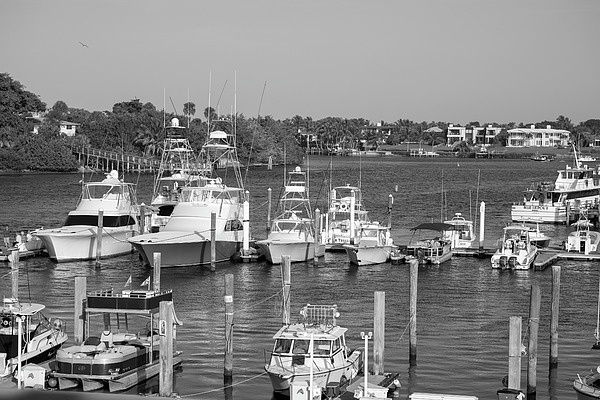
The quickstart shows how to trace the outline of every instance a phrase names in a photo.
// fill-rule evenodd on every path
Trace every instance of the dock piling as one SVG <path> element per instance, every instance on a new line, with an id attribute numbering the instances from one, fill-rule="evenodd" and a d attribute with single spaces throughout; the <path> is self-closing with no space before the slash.
<path id="1" fill-rule="evenodd" d="M 374 308 L 373 353 L 374 362 L 373 373 L 375 375 L 383 375 L 385 371 L 384 366 L 385 330 L 385 292 L 376 290 L 374 298 Z"/>
<path id="2" fill-rule="evenodd" d="M 318 208 L 315 210 L 314 221 L 314 246 L 313 265 L 318 265 L 319 261 L 318 248 L 319 248 L 320 238 L 320 211 Z"/>
<path id="3" fill-rule="evenodd" d="M 11 254 L 11 281 L 12 297 L 18 300 L 19 296 L 19 250 L 14 250 Z"/>
<path id="4" fill-rule="evenodd" d="M 267 194 L 267 205 L 268 203 L 267 210 L 267 215 L 266 228 L 267 236 L 270 232 L 271 228 L 271 217 L 272 197 L 272 189 L 268 187 Z"/>
<path id="5" fill-rule="evenodd" d="M 290 304 L 291 282 L 291 257 L 288 255 L 281 255 L 281 263 L 283 286 L 283 325 L 289 325 L 291 320 L 291 316 L 290 311 L 291 307 Z"/>
<path id="6" fill-rule="evenodd" d="M 356 236 L 355 227 L 355 214 L 356 198 L 356 194 L 354 190 L 352 190 L 351 193 L 350 205 L 349 209 L 350 217 L 350 244 L 353 245 L 355 244 L 355 234 Z"/>
<path id="7" fill-rule="evenodd" d="M 139 218 L 139 234 L 141 235 L 145 233 L 145 225 L 146 219 L 145 221 L 146 215 L 146 207 L 144 203 L 141 203 L 140 207 Z"/>
<path id="8" fill-rule="evenodd" d="M 214 272 L 216 268 L 216 214 L 215 212 L 211 212 L 211 251 L 210 255 L 211 259 L 210 264 L 210 270 Z"/>
<path id="9" fill-rule="evenodd" d="M 250 230 L 249 217 L 250 210 L 248 198 L 249 198 L 249 193 L 250 192 L 246 191 L 246 199 L 243 204 L 243 242 L 242 255 L 246 257 L 249 253 Z"/>
<path id="10" fill-rule="evenodd" d="M 84 304 L 86 297 L 86 277 L 75 277 L 75 293 L 74 316 L 74 341 L 77 345 L 82 343 L 84 338 L 84 326 L 85 322 L 84 309 Z"/>
<path id="11" fill-rule="evenodd" d="M 158 291 L 160 291 L 161 283 L 161 254 L 160 252 L 157 252 L 153 253 L 153 290 Z"/>
<path id="12" fill-rule="evenodd" d="M 513 389 L 520 390 L 521 383 L 520 379 L 521 373 L 521 346 L 522 348 L 521 340 L 522 318 L 517 316 L 510 317 L 509 338 L 509 354 L 508 377 L 508 388 Z"/>
<path id="13" fill-rule="evenodd" d="M 479 253 L 480 255 L 484 254 L 484 243 L 485 215 L 485 202 L 482 201 L 480 204 L 480 215 L 479 236 Z"/>
<path id="14" fill-rule="evenodd" d="M 409 363 L 412 367 L 416 365 L 417 353 L 417 334 L 416 336 L 417 328 L 417 293 L 418 271 L 418 260 L 410 260 L 410 277 L 409 290 L 410 294 L 409 313 Z"/>
<path id="15" fill-rule="evenodd" d="M 226 385 L 231 383 L 232 379 L 233 361 L 233 346 L 232 342 L 233 334 L 233 293 L 234 289 L 233 282 L 233 274 L 226 274 L 224 278 L 225 280 L 225 293 L 224 297 L 225 307 L 225 349 L 224 372 L 224 380 Z"/>
<path id="16" fill-rule="evenodd" d="M 537 360 L 538 336 L 541 297 L 539 284 L 533 283 L 531 287 L 529 322 L 528 347 L 528 358 L 527 381 L 527 398 L 535 398 L 536 394 L 537 378 L 536 380 Z"/>
<path id="17" fill-rule="evenodd" d="M 102 246 L 103 224 L 103 209 L 99 209 L 98 212 L 97 233 L 96 246 L 96 267 L 99 267 L 100 265 L 101 256 L 102 252 Z"/>
<path id="18" fill-rule="evenodd" d="M 550 341 L 550 358 L 549 356 L 550 369 L 557 368 L 558 364 L 558 326 L 559 310 L 560 288 L 560 284 L 561 266 L 552 266 L 552 289 L 551 312 Z"/>
<path id="19" fill-rule="evenodd" d="M 173 301 L 162 301 L 159 305 L 159 348 L 160 352 L 159 359 L 160 368 L 159 377 L 159 395 L 163 397 L 170 397 L 173 392 L 173 328 L 174 324 L 173 317 Z"/>

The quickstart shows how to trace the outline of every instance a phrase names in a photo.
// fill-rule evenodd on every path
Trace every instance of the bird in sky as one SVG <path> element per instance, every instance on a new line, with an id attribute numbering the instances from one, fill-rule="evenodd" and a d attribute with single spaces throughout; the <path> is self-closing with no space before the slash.
<path id="1" fill-rule="evenodd" d="M 80 44 L 85 47 L 89 48 L 89 46 L 80 41 L 79 42 Z"/>

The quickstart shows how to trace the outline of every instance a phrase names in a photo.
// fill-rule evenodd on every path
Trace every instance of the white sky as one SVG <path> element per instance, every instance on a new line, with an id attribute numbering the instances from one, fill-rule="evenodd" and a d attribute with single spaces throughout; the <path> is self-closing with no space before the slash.
<path id="1" fill-rule="evenodd" d="M 472 121 L 505 123 L 553 120 L 562 114 L 576 123 L 600 116 L 600 1 L 596 0 L 223 0 L 96 0 L 3 0 L 0 15 L 0 72 L 7 72 L 51 107 L 59 99 L 70 107 L 92 110 L 112 110 L 112 104 L 137 98 L 162 110 L 166 91 L 166 111 L 173 111 L 169 96 L 179 112 L 188 98 L 196 104 L 197 117 L 208 104 L 210 82 L 213 108 L 223 89 L 219 110 L 226 114 L 237 102 L 237 111 L 247 116 L 270 115 L 279 120 L 299 115 L 317 120 L 328 116 L 393 122 L 401 118 L 416 121 L 444 121 L 462 125 Z"/>

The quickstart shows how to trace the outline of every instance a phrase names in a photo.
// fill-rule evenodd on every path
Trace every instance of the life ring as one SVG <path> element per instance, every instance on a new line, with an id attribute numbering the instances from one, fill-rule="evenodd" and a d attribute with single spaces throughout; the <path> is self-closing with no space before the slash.
<path id="1" fill-rule="evenodd" d="M 349 206 L 345 203 L 341 203 L 339 207 L 341 211 L 347 211 L 348 207 Z"/>
<path id="2" fill-rule="evenodd" d="M 1 323 L 2 327 L 9 327 L 11 325 L 11 321 L 10 318 L 6 317 L 3 318 Z"/>

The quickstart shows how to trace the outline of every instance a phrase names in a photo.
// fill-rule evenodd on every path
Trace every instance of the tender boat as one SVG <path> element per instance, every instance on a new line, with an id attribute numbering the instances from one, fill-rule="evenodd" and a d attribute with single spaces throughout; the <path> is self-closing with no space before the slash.
<path id="1" fill-rule="evenodd" d="M 361 187 L 346 185 L 333 188 L 330 193 L 328 213 L 326 213 L 321 236 L 326 247 L 326 251 L 345 251 L 344 244 L 356 244 L 359 238 L 359 229 L 362 224 L 370 222 L 368 217 L 368 213 L 363 204 Z"/>
<path id="2" fill-rule="evenodd" d="M 576 210 L 597 204 L 600 199 L 600 185 L 598 181 L 598 170 L 582 164 L 574 147 L 574 166 L 565 165 L 565 169 L 557 171 L 558 175 L 554 183 L 546 182 L 539 183 L 525 192 L 523 202 L 511 205 L 511 217 L 513 221 L 534 220 L 545 223 L 567 223 L 567 208 Z"/>
<path id="3" fill-rule="evenodd" d="M 440 264 L 451 259 L 452 255 L 452 251 L 451 242 L 443 238 L 443 232 L 453 229 L 452 225 L 445 223 L 423 223 L 411 229 L 413 235 L 406 249 L 407 259 L 417 259 L 420 264 Z M 439 232 L 439 235 L 433 238 L 422 239 L 421 235 L 423 231 L 434 231 Z M 418 233 L 417 241 L 413 242 L 414 236 Z"/>
<path id="4" fill-rule="evenodd" d="M 577 395 L 577 400 L 589 400 L 600 399 L 600 365 L 594 370 L 592 369 L 589 374 L 582 376 L 578 374 L 578 378 L 573 382 L 573 387 Z"/>
<path id="5" fill-rule="evenodd" d="M 201 176 L 205 171 L 195 155 L 190 143 L 183 135 L 184 127 L 180 126 L 178 118 L 172 118 L 170 126 L 166 127 L 161 160 L 154 184 L 154 190 L 151 205 L 158 211 L 152 214 L 150 231 L 157 232 L 164 227 L 180 197 L 181 189 L 185 187 L 197 187 L 201 185 Z"/>
<path id="6" fill-rule="evenodd" d="M 536 153 L 535 155 L 531 156 L 531 160 L 536 161 L 540 161 L 545 162 L 543 161 L 548 161 L 548 156 L 543 154 Z"/>
<path id="7" fill-rule="evenodd" d="M 451 220 L 444 221 L 444 223 L 451 225 L 451 229 L 444 231 L 442 236 L 444 240 L 449 241 L 451 244 L 452 249 L 460 248 L 461 249 L 471 247 L 475 238 L 473 221 L 464 219 L 461 213 L 456 213 Z"/>
<path id="8" fill-rule="evenodd" d="M 503 228 L 503 238 L 499 248 L 494 254 L 491 259 L 491 268 L 498 269 L 529 270 L 538 253 L 538 248 L 531 242 L 528 227 L 521 225 L 511 225 Z"/>
<path id="9" fill-rule="evenodd" d="M 0 377 L 8 376 L 16 373 L 20 361 L 22 365 L 47 361 L 53 358 L 58 350 L 67 340 L 64 323 L 61 319 L 47 319 L 42 312 L 46 307 L 41 304 L 21 302 L 14 298 L 4 298 L 0 315 Z"/>
<path id="10" fill-rule="evenodd" d="M 211 263 L 211 213 L 216 215 L 215 236 L 215 262 L 227 261 L 242 248 L 244 235 L 242 220 L 244 219 L 243 204 L 246 198 L 242 183 L 235 145 L 235 135 L 220 131 L 214 131 L 209 134 L 208 142 L 202 147 L 210 162 L 212 174 L 202 178 L 202 185 L 198 187 L 183 187 L 169 220 L 161 231 L 137 236 L 128 239 L 140 254 L 145 264 L 154 266 L 154 253 L 161 253 L 161 267 L 170 267 L 204 265 Z M 227 186 L 220 177 L 216 176 L 216 170 L 232 166 L 238 187 Z"/>
<path id="11" fill-rule="evenodd" d="M 344 245 L 347 254 L 351 264 L 362 266 L 367 265 L 379 264 L 387 262 L 398 247 L 394 245 L 390 233 L 390 227 L 386 226 L 381 226 L 378 222 L 362 224 L 359 229 L 359 236 L 358 243 L 354 245 Z"/>
<path id="12" fill-rule="evenodd" d="M 82 344 L 62 348 L 57 352 L 55 368 L 49 377 L 57 378 L 55 382 L 60 390 L 81 386 L 83 391 L 91 391 L 107 387 L 110 392 L 125 390 L 160 373 L 160 354 L 158 324 L 158 310 L 161 301 L 172 301 L 172 290 L 157 291 L 153 290 L 124 290 L 116 293 L 111 289 L 88 293 L 85 314 L 86 339 Z M 173 366 L 181 363 L 180 352 L 174 352 L 173 357 Z M 92 324 L 91 316 L 103 316 L 103 329 L 101 323 Z M 180 321 L 173 315 L 174 324 L 182 325 Z M 93 334 L 89 333 L 96 327 L 98 331 Z"/>
<path id="13" fill-rule="evenodd" d="M 597 251 L 600 240 L 600 232 L 590 230 L 593 225 L 587 218 L 583 218 L 572 224 L 577 229 L 569 234 L 565 243 L 565 250 L 568 252 L 578 252 L 586 255 Z"/>
<path id="14" fill-rule="evenodd" d="M 280 208 L 283 213 L 274 219 L 267 239 L 256 241 L 256 245 L 260 248 L 269 262 L 275 264 L 281 263 L 281 255 L 289 255 L 292 262 L 300 262 L 311 260 L 315 257 L 325 256 L 325 245 L 319 242 L 315 247 L 315 232 L 314 217 L 311 210 L 307 184 L 306 173 L 298 166 L 289 173 L 288 181 L 284 188 L 284 193 L 280 200 Z"/>
<path id="15" fill-rule="evenodd" d="M 39 238 L 43 241 L 50 258 L 58 262 L 96 259 L 98 247 L 98 220 L 99 210 L 103 210 L 102 229 L 102 239 L 100 250 L 102 258 L 117 256 L 132 252 L 132 245 L 126 241 L 139 231 L 138 223 L 139 207 L 137 203 L 135 184 L 126 183 L 119 179 L 117 171 L 112 170 L 102 182 L 87 182 L 83 184 L 81 197 L 75 210 L 70 212 L 61 228 L 49 229 L 42 229 L 32 232 L 33 236 Z"/>
<path id="16" fill-rule="evenodd" d="M 314 387 L 319 387 L 324 392 L 328 385 L 334 383 L 341 387 L 345 387 L 351 380 L 355 378 L 362 366 L 362 351 L 358 349 L 351 351 L 346 343 L 345 335 L 347 328 L 337 326 L 338 310 L 336 305 L 312 305 L 308 304 L 301 311 L 301 320 L 296 323 L 284 326 L 273 336 L 275 343 L 269 361 L 265 366 L 265 370 L 269 376 L 275 392 L 289 395 L 290 388 L 297 384 L 304 384 L 312 378 Z"/>

